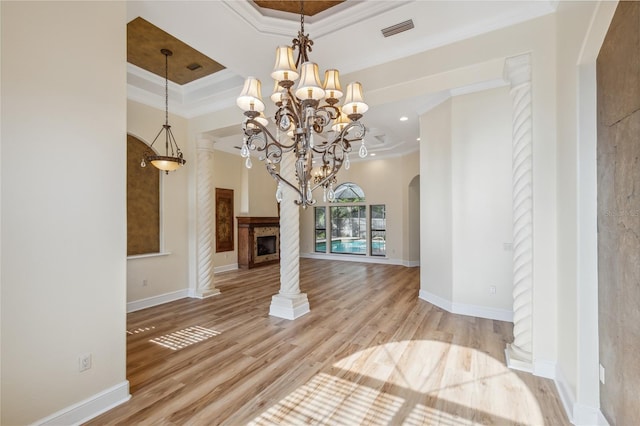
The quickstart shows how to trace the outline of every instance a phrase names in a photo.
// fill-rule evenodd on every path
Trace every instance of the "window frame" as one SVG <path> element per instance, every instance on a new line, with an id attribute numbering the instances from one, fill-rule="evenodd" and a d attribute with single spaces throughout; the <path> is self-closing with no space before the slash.
<path id="1" fill-rule="evenodd" d="M 387 257 L 386 246 L 386 227 L 386 204 L 370 204 L 369 207 L 370 214 L 369 215 L 369 232 L 368 236 L 369 242 L 369 250 L 370 256 L 383 257 Z M 383 253 L 375 253 L 373 245 L 374 239 L 374 233 L 381 232 L 384 234 L 384 246 Z M 384 222 L 384 228 L 374 227 L 374 216 L 373 212 L 375 207 L 383 207 L 383 212 L 384 218 L 382 219 Z"/>
<path id="2" fill-rule="evenodd" d="M 329 236 L 327 232 L 327 210 L 326 206 L 315 206 L 314 209 L 314 253 L 327 253 L 327 241 L 329 241 Z M 324 237 L 325 250 L 323 251 L 318 250 L 318 231 L 324 231 L 325 239 Z M 324 227 L 318 227 L 318 213 L 321 209 L 324 211 Z"/>

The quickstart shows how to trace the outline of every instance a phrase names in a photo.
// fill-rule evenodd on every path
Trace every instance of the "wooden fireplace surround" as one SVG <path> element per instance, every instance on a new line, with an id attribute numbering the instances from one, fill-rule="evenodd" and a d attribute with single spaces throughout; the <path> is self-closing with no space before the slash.
<path id="1" fill-rule="evenodd" d="M 279 217 L 244 217 L 238 216 L 238 267 L 241 269 L 248 269 L 259 266 L 277 263 L 280 261 L 280 246 L 279 223 Z M 276 253 L 258 256 L 257 239 L 260 236 L 276 236 Z"/>

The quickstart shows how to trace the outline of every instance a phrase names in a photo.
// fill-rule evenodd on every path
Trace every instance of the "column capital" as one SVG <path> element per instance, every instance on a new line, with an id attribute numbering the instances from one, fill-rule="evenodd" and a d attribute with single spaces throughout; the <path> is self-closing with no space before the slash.
<path id="1" fill-rule="evenodd" d="M 197 138 L 196 143 L 196 149 L 199 151 L 204 151 L 213 152 L 214 150 L 214 140 L 210 138 L 201 136 Z"/>
<path id="2" fill-rule="evenodd" d="M 511 87 L 515 88 L 531 82 L 531 55 L 529 53 L 507 58 L 505 62 L 503 74 L 505 80 L 509 81 Z"/>

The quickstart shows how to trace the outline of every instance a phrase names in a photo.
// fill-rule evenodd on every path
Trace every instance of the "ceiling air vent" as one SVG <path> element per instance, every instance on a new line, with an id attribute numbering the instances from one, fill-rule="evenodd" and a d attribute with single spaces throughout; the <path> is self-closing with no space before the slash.
<path id="1" fill-rule="evenodd" d="M 411 19 L 406 21 L 390 26 L 381 30 L 384 37 L 388 37 L 397 34 L 414 28 L 414 24 Z"/>

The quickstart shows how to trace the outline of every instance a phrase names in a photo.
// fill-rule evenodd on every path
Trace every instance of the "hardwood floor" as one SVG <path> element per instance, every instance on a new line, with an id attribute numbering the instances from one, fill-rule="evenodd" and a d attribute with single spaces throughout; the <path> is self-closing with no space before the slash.
<path id="1" fill-rule="evenodd" d="M 216 285 L 223 294 L 203 300 L 186 299 L 128 314 L 127 377 L 131 386 L 132 400 L 90 421 L 88 425 L 119 424 L 194 425 L 300 425 L 317 424 L 340 425 L 432 425 L 510 424 L 551 425 L 569 424 L 552 381 L 505 368 L 504 349 L 511 336 L 511 324 L 451 314 L 419 299 L 419 268 L 321 260 L 301 259 L 301 289 L 307 293 L 312 312 L 293 321 L 268 316 L 271 296 L 279 291 L 279 265 L 273 265 L 246 271 L 234 271 L 216 275 Z"/>

